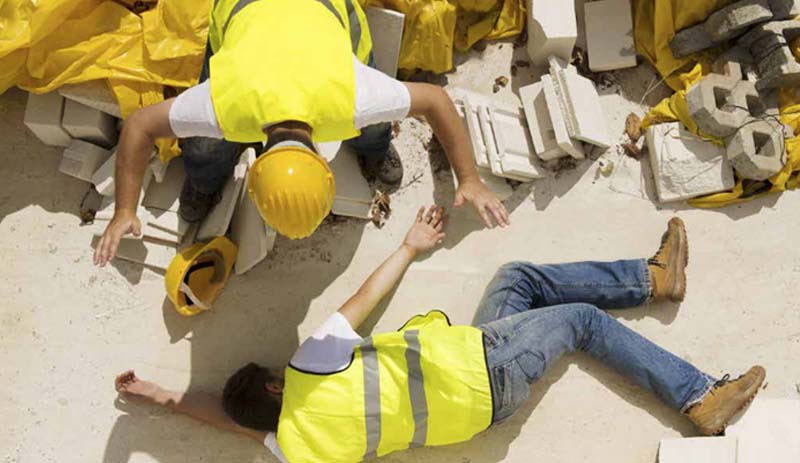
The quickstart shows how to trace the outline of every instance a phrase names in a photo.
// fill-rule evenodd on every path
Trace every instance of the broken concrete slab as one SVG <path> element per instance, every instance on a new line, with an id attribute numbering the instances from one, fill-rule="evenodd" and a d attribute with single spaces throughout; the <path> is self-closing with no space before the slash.
<path id="1" fill-rule="evenodd" d="M 573 2 L 563 2 L 559 0 L 529 0 L 527 4 L 528 18 L 528 37 L 527 48 L 528 54 L 534 64 L 540 65 L 546 63 L 549 56 L 554 55 L 567 60 L 571 59 L 573 49 L 578 35 L 576 14 Z"/>
<path id="2" fill-rule="evenodd" d="M 726 436 L 730 436 L 738 439 L 737 463 L 788 462 L 795 462 L 800 461 L 800 399 L 792 399 L 756 398 L 749 407 L 732 420 L 731 424 L 726 428 Z"/>
<path id="3" fill-rule="evenodd" d="M 535 179 L 546 177 L 546 172 L 535 155 L 535 151 L 525 119 L 520 110 L 512 111 L 490 107 L 489 113 L 492 130 L 494 134 L 500 166 L 502 170 L 502 176 L 525 182 Z"/>
<path id="4" fill-rule="evenodd" d="M 728 141 L 727 156 L 736 171 L 741 177 L 754 180 L 766 180 L 781 171 L 785 162 L 785 136 L 782 125 L 772 120 L 754 120 L 747 123 Z"/>
<path id="5" fill-rule="evenodd" d="M 737 453 L 738 439 L 734 437 L 703 437 L 662 439 L 659 446 L 658 463 L 737 463 Z"/>
<path id="6" fill-rule="evenodd" d="M 242 188 L 231 223 L 231 239 L 237 246 L 237 256 L 234 269 L 236 275 L 240 275 L 245 273 L 263 260 L 273 248 L 277 233 L 263 221 L 256 206 L 249 197 L 246 188 Z M 256 160 L 255 150 L 251 148 L 244 153 L 247 157 L 248 170 Z"/>
<path id="7" fill-rule="evenodd" d="M 170 161 L 165 174 L 163 182 L 151 182 L 142 201 L 142 205 L 145 207 L 177 212 L 179 207 L 179 196 L 185 179 L 185 175 L 183 159 L 179 157 Z"/>
<path id="8" fill-rule="evenodd" d="M 64 147 L 68 146 L 72 138 L 62 125 L 62 119 L 64 107 L 64 100 L 56 91 L 44 94 L 38 94 L 30 93 L 28 96 L 24 118 L 24 123 L 28 128 L 43 143 L 50 146 L 60 146 Z"/>
<path id="9" fill-rule="evenodd" d="M 336 184 L 336 194 L 332 208 L 333 214 L 364 219 L 370 219 L 372 215 L 372 207 L 373 193 L 368 183 L 361 172 L 355 151 L 347 144 L 342 144 L 336 156 L 329 164 L 334 176 Z"/>
<path id="10" fill-rule="evenodd" d="M 373 53 L 377 69 L 392 77 L 396 77 L 404 27 L 405 14 L 395 11 L 371 6 L 364 9 L 373 42 Z"/>
<path id="11" fill-rule="evenodd" d="M 191 224 L 183 220 L 176 212 L 150 208 L 146 210 L 149 212 L 148 225 L 150 226 L 171 234 L 179 238 L 185 236 L 189 229 Z"/>
<path id="12" fill-rule="evenodd" d="M 716 42 L 720 42 L 742 34 L 751 26 L 757 24 L 769 21 L 773 19 L 773 13 L 770 7 L 769 0 L 740 0 L 724 7 L 716 11 L 709 16 L 705 23 L 705 27 L 712 40 Z"/>
<path id="13" fill-rule="evenodd" d="M 547 161 L 567 156 L 567 153 L 560 148 L 556 139 L 553 123 L 550 117 L 542 82 L 538 82 L 527 86 L 521 87 L 519 91 L 529 130 L 536 154 L 541 159 Z"/>
<path id="14" fill-rule="evenodd" d="M 715 42 L 706 29 L 704 23 L 700 23 L 691 27 L 678 31 L 670 42 L 670 48 L 673 55 L 677 58 L 685 57 L 692 54 L 715 46 Z"/>
<path id="15" fill-rule="evenodd" d="M 478 106 L 478 112 L 482 135 L 487 151 L 491 172 L 495 175 L 502 176 L 503 172 L 500 160 L 496 138 L 492 128 L 491 119 L 488 107 L 486 106 Z"/>
<path id="16" fill-rule="evenodd" d="M 463 98 L 455 100 L 456 109 L 463 121 L 468 131 L 473 149 L 473 153 L 475 160 L 477 166 L 483 168 L 490 168 L 487 150 L 481 130 L 477 107 L 470 104 L 468 96 Z"/>
<path id="17" fill-rule="evenodd" d="M 556 140 L 561 149 L 574 158 L 581 159 L 585 158 L 584 150 L 580 143 L 572 139 L 569 135 L 566 123 L 566 116 L 561 107 L 560 97 L 557 95 L 552 78 L 548 75 L 543 75 L 541 81 L 546 101 Z"/>
<path id="18" fill-rule="evenodd" d="M 598 93 L 592 81 L 580 75 L 572 68 L 555 70 L 551 67 L 551 74 L 555 92 L 558 97 L 565 120 L 568 132 L 571 138 L 606 149 L 610 147 L 613 142 L 607 124 L 607 117 L 603 110 Z"/>
<path id="19" fill-rule="evenodd" d="M 115 191 L 114 184 L 114 179 L 116 159 L 116 150 L 94 173 L 91 178 L 91 182 L 99 193 L 104 196 L 113 196 Z"/>
<path id="20" fill-rule="evenodd" d="M 120 107 L 113 93 L 105 79 L 101 79 L 73 84 L 67 84 L 62 86 L 58 89 L 58 93 L 64 97 L 82 104 L 109 114 L 117 118 L 122 118 Z"/>
<path id="21" fill-rule="evenodd" d="M 589 67 L 594 73 L 633 67 L 637 65 L 636 51 L 633 36 L 633 26 L 630 0 L 601 0 L 584 3 L 584 19 L 586 23 L 586 38 L 588 46 L 588 53 Z"/>
<path id="22" fill-rule="evenodd" d="M 226 183 L 221 193 L 221 199 L 211 210 L 207 216 L 202 222 L 198 230 L 197 239 L 201 241 L 206 241 L 226 234 L 230 225 L 234 210 L 238 202 L 241 191 L 244 187 L 247 176 L 249 153 L 242 153 L 238 163 L 234 168 L 233 174 Z"/>
<path id="23" fill-rule="evenodd" d="M 90 142 L 108 149 L 116 144 L 118 136 L 116 128 L 116 119 L 112 116 L 96 109 L 84 105 L 71 100 L 65 100 L 62 125 L 67 132 L 74 138 Z"/>
<path id="24" fill-rule="evenodd" d="M 725 148 L 699 138 L 683 127 L 680 122 L 651 126 L 646 134 L 650 157 L 651 168 L 654 174 L 659 201 L 663 203 L 683 200 L 731 189 L 736 185 L 732 166 L 725 156 Z"/>
<path id="25" fill-rule="evenodd" d="M 776 20 L 786 19 L 800 15 L 800 0 L 769 0 L 770 8 Z"/>
<path id="26" fill-rule="evenodd" d="M 88 142 L 76 139 L 71 141 L 67 148 L 64 150 L 61 162 L 59 166 L 59 172 L 69 175 L 87 182 L 91 182 L 94 172 L 108 160 L 112 152 Z"/>
<path id="27" fill-rule="evenodd" d="M 146 237 L 144 237 L 140 240 L 121 240 L 117 252 L 117 258 L 128 261 L 145 265 L 166 271 L 170 263 L 177 253 L 177 248 L 174 244 Z"/>

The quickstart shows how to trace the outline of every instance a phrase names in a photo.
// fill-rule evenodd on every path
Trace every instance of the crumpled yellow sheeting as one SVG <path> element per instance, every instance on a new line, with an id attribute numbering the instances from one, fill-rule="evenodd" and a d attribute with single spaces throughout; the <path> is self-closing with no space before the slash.
<path id="1" fill-rule="evenodd" d="M 452 69 L 453 48 L 464 51 L 482 39 L 496 39 L 510 37 L 521 33 L 525 26 L 526 18 L 525 0 L 359 0 L 363 6 L 375 6 L 394 10 L 405 14 L 405 28 L 402 41 L 399 63 L 399 68 L 408 72 L 418 69 L 442 74 Z"/>
<path id="2" fill-rule="evenodd" d="M 721 140 L 702 134 L 689 113 L 686 102 L 686 92 L 709 72 L 709 53 L 701 53 L 685 58 L 674 58 L 668 45 L 677 31 L 703 21 L 711 13 L 728 4 L 732 0 L 634 0 L 635 16 L 635 37 L 637 49 L 659 72 L 676 93 L 661 102 L 648 113 L 643 121 L 643 127 L 665 122 L 680 121 L 691 131 L 715 143 L 724 144 Z M 782 171 L 767 182 L 738 179 L 737 184 L 733 190 L 690 200 L 692 206 L 704 208 L 714 208 L 747 201 L 764 194 L 778 192 L 797 188 L 800 176 L 800 137 L 791 137 L 786 140 L 787 162 Z M 800 89 L 782 89 L 780 95 L 782 122 L 793 128 L 795 133 L 800 133 Z M 800 57 L 800 39 L 792 45 L 796 57 Z"/>
<path id="3" fill-rule="evenodd" d="M 31 0 L 0 0 L 0 93 L 14 85 L 35 93 L 46 93 L 66 84 L 107 78 L 125 117 L 136 109 L 163 101 L 163 85 L 185 88 L 197 83 L 204 54 L 208 25 L 209 3 L 186 0 L 161 1 L 151 10 L 137 15 L 112 0 L 50 0 L 36 4 Z M 176 152 L 177 143 L 159 142 L 166 147 L 161 154 L 164 160 Z"/>

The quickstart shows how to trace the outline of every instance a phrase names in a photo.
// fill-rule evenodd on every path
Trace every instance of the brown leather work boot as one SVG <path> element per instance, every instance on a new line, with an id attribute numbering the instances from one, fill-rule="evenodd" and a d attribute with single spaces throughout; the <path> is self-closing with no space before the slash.
<path id="1" fill-rule="evenodd" d="M 648 266 L 651 278 L 652 295 L 653 299 L 667 298 L 674 302 L 684 301 L 686 289 L 686 280 L 685 269 L 688 263 L 688 240 L 684 224 L 680 218 L 674 217 L 668 222 L 668 229 L 662 237 L 660 248 L 654 256 L 648 260 Z"/>
<path id="2" fill-rule="evenodd" d="M 709 392 L 700 402 L 690 408 L 686 413 L 688 417 L 700 431 L 703 435 L 710 436 L 719 434 L 723 431 L 731 419 L 735 415 L 753 400 L 766 377 L 765 369 L 760 366 L 753 366 L 747 373 L 732 381 L 729 380 L 729 375 L 725 375 Z"/>

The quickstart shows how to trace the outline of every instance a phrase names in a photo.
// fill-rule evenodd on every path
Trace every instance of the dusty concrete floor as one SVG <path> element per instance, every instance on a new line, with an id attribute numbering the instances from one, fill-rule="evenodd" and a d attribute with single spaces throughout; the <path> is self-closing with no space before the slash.
<path id="1" fill-rule="evenodd" d="M 124 262 L 102 270 L 91 266 L 91 234 L 80 227 L 76 210 L 87 185 L 57 173 L 60 151 L 43 146 L 22 126 L 25 93 L 13 89 L 0 98 L 0 256 L 2 263 L 0 325 L 0 452 L 4 462 L 274 462 L 265 449 L 244 438 L 218 432 L 185 418 L 119 400 L 111 384 L 115 375 L 128 368 L 171 387 L 218 391 L 227 376 L 248 360 L 274 365 L 285 363 L 301 340 L 355 290 L 376 264 L 400 241 L 417 206 L 435 201 L 448 206 L 454 191 L 449 173 L 432 170 L 424 147 L 431 131 L 416 120 L 403 121 L 397 146 L 404 158 L 407 179 L 420 179 L 393 195 L 394 214 L 382 231 L 358 221 L 338 220 L 326 224 L 313 238 L 298 243 L 279 238 L 273 255 L 245 276 L 233 279 L 212 313 L 190 319 L 180 318 L 165 300 L 162 275 Z M 800 227 L 800 194 L 791 193 L 717 211 L 656 207 L 650 186 L 641 195 L 638 162 L 619 162 L 615 147 L 609 154 L 621 172 L 632 168 L 633 177 L 612 179 L 597 174 L 597 164 L 586 160 L 575 169 L 519 188 L 508 203 L 514 225 L 506 230 L 483 230 L 471 212 L 454 211 L 444 249 L 414 264 L 375 325 L 376 330 L 394 329 L 411 315 L 434 307 L 446 310 L 457 324 L 469 322 L 483 289 L 497 267 L 510 259 L 543 262 L 644 257 L 653 252 L 669 217 L 678 213 L 688 225 L 691 247 L 688 296 L 682 305 L 662 304 L 614 313 L 617 319 L 712 374 L 739 373 L 755 362 L 766 366 L 769 376 L 765 396 L 792 396 L 800 379 L 800 312 L 796 307 L 800 294 L 800 249 L 790 239 Z M 654 462 L 660 437 L 694 434 L 686 419 L 598 363 L 578 354 L 566 358 L 533 387 L 531 402 L 513 418 L 465 444 L 436 449 L 420 449 L 390 456 L 386 462 Z M 507 75 L 510 64 L 524 53 L 505 42 L 458 58 L 458 71 L 446 77 L 447 83 L 490 94 L 494 76 Z M 648 66 L 610 75 L 618 84 L 603 89 L 603 101 L 615 133 L 620 132 L 629 111 L 645 112 L 639 103 L 654 74 Z M 522 69 L 497 96 L 510 101 L 518 88 L 532 81 L 534 70 Z M 644 100 L 651 105 L 666 94 L 662 87 Z"/>

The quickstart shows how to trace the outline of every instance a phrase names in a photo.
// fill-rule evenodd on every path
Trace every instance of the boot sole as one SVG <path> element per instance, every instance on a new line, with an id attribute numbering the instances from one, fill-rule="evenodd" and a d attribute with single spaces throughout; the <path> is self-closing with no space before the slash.
<path id="1" fill-rule="evenodd" d="M 681 258 L 677 263 L 676 268 L 671 269 L 675 272 L 682 268 L 680 281 L 678 281 L 671 292 L 670 300 L 674 302 L 682 302 L 685 298 L 687 283 L 686 273 L 685 270 L 689 262 L 689 243 L 684 223 L 678 218 L 679 223 L 678 228 L 678 247 L 682 249 Z"/>
<path id="2" fill-rule="evenodd" d="M 747 401 L 743 402 L 741 406 L 738 407 L 722 425 L 711 433 L 705 435 L 710 436 L 716 436 L 722 434 L 729 424 L 731 419 L 736 416 L 744 409 L 751 404 L 761 389 L 766 378 L 767 377 L 763 377 L 758 383 L 754 391 Z"/>

